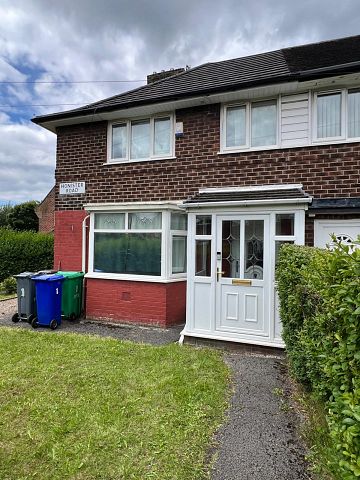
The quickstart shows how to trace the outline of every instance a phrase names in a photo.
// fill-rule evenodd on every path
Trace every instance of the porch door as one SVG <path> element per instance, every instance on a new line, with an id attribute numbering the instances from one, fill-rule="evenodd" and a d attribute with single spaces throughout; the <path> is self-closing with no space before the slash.
<path id="1" fill-rule="evenodd" d="M 270 316 L 269 307 L 270 276 L 269 217 L 265 215 L 227 215 L 217 217 L 217 261 L 216 284 L 216 330 L 223 332 L 234 333 L 247 337 L 268 337 Z"/>

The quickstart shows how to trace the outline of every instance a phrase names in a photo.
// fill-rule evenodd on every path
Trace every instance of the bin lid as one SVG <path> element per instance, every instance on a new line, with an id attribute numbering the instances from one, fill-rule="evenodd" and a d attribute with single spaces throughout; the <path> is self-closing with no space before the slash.
<path id="1" fill-rule="evenodd" d="M 33 277 L 33 278 L 35 282 L 40 281 L 45 281 L 49 282 L 54 281 L 62 281 L 64 280 L 64 276 L 56 274 L 46 274 L 44 275 L 37 275 Z"/>
<path id="2" fill-rule="evenodd" d="M 39 271 L 35 273 L 39 275 L 49 274 L 53 274 L 57 273 L 57 270 L 51 269 L 45 269 L 43 270 L 39 270 Z"/>
<path id="3" fill-rule="evenodd" d="M 21 273 L 13 276 L 16 278 L 26 278 L 31 277 L 35 275 L 35 272 L 23 272 Z"/>
<path id="4" fill-rule="evenodd" d="M 75 278 L 84 277 L 84 273 L 83 272 L 71 271 L 58 271 L 57 274 L 60 275 L 64 276 L 66 278 Z"/>

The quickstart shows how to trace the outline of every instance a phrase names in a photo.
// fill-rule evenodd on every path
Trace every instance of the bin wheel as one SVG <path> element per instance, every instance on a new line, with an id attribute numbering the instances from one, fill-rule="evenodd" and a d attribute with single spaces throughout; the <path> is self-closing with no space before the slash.
<path id="1" fill-rule="evenodd" d="M 32 324 L 32 321 L 37 317 L 33 314 L 31 314 L 28 318 L 28 323 Z"/>
<path id="2" fill-rule="evenodd" d="M 73 312 L 72 312 L 69 317 L 69 320 L 72 321 L 76 320 L 77 317 L 75 313 Z"/>
<path id="3" fill-rule="evenodd" d="M 15 323 L 19 322 L 20 318 L 18 313 L 15 313 L 12 317 L 11 321 Z"/>
<path id="4" fill-rule="evenodd" d="M 52 319 L 50 323 L 50 327 L 53 331 L 54 330 L 58 327 L 58 324 L 56 320 L 54 319 L 53 320 Z"/>
<path id="5" fill-rule="evenodd" d="M 31 324 L 32 328 L 36 329 L 39 326 L 37 317 L 36 316 L 32 319 Z"/>

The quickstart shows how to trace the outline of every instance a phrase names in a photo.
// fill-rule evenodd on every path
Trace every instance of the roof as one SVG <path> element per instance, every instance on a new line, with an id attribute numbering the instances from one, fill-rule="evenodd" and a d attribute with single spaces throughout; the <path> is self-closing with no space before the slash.
<path id="1" fill-rule="evenodd" d="M 225 203 L 250 204 L 265 203 L 269 202 L 274 203 L 309 203 L 313 200 L 309 195 L 302 190 L 302 185 L 293 184 L 295 185 L 287 184 L 289 185 L 271 185 L 243 187 L 233 187 L 216 189 L 205 189 L 201 190 L 196 194 L 184 201 L 183 204 L 186 208 L 204 206 L 207 204 L 221 204 Z"/>
<path id="2" fill-rule="evenodd" d="M 299 46 L 223 61 L 206 63 L 181 73 L 112 97 L 78 108 L 53 114 L 38 116 L 31 120 L 35 123 L 40 124 L 46 121 L 63 119 L 110 111 L 137 106 L 176 100 L 209 94 L 295 80 L 301 80 L 343 72 L 349 73 L 358 70 L 360 66 L 360 35 L 350 37 Z"/>

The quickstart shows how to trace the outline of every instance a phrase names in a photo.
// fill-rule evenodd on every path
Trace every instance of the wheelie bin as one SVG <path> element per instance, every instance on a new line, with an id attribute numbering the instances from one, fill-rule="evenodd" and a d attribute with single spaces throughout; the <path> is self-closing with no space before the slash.
<path id="1" fill-rule="evenodd" d="M 82 309 L 82 301 L 83 283 L 84 273 L 80 272 L 68 271 L 58 271 L 57 274 L 61 275 L 65 278 L 63 283 L 62 290 L 62 301 L 61 312 L 63 317 L 72 320 L 74 320 L 80 317 Z"/>
<path id="2" fill-rule="evenodd" d="M 23 272 L 19 274 L 14 276 L 17 281 L 17 302 L 18 306 L 17 311 L 12 317 L 12 322 L 26 321 L 30 323 L 36 315 L 35 285 L 32 279 L 36 274 L 33 272 Z"/>
<path id="3" fill-rule="evenodd" d="M 51 275 L 46 274 L 33 277 L 35 283 L 37 310 L 37 316 L 32 320 L 31 324 L 33 328 L 37 328 L 39 326 L 47 326 L 54 330 L 61 324 L 61 309 L 62 287 L 64 276 L 55 274 Z"/>

